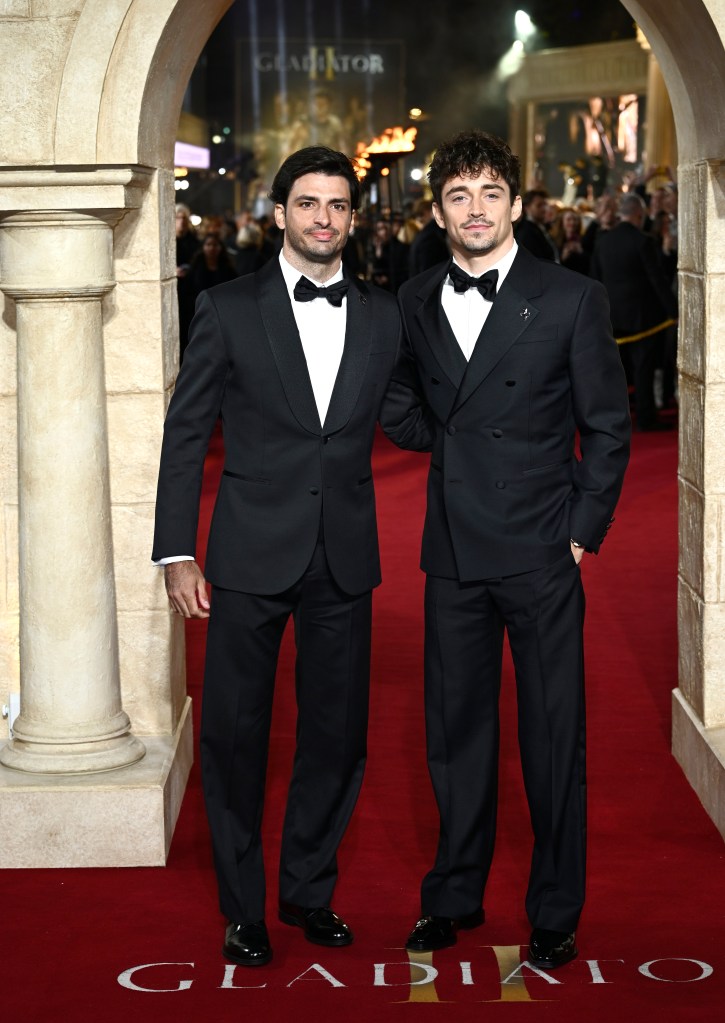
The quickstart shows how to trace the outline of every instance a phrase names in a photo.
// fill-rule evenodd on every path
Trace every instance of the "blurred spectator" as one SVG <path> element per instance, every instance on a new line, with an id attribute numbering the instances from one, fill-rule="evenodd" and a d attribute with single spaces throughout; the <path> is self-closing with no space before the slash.
<path id="1" fill-rule="evenodd" d="M 176 268 L 179 320 L 180 347 L 182 351 L 187 345 L 189 328 L 194 311 L 194 301 L 190 299 L 182 283 L 188 271 L 195 254 L 199 251 L 201 244 L 195 232 L 191 222 L 191 210 L 184 204 L 175 204 L 176 253 Z"/>
<path id="2" fill-rule="evenodd" d="M 183 276 L 186 271 L 193 257 L 199 249 L 201 244 L 195 232 L 191 222 L 191 212 L 188 206 L 178 203 L 175 207 L 176 251 L 176 258 L 177 276 Z"/>
<path id="3" fill-rule="evenodd" d="M 236 237 L 234 264 L 237 274 L 241 276 L 255 272 L 262 264 L 261 254 L 264 237 L 261 227 L 255 221 L 251 220 L 239 228 Z"/>
<path id="4" fill-rule="evenodd" d="M 651 430 L 661 428 L 654 399 L 654 376 L 657 346 L 657 334 L 664 330 L 667 319 L 677 315 L 676 304 L 671 286 L 665 275 L 654 239 L 642 230 L 646 210 L 645 203 L 635 192 L 624 195 L 619 206 L 619 224 L 609 230 L 599 232 L 592 257 L 591 274 L 605 285 L 609 295 L 612 326 L 617 339 L 632 339 L 621 347 L 626 367 L 628 359 L 633 383 L 637 430 Z"/>
<path id="5" fill-rule="evenodd" d="M 661 190 L 660 207 L 652 220 L 650 232 L 654 238 L 665 275 L 671 288 L 675 304 L 678 300 L 678 280 L 677 276 L 678 248 L 677 188 L 673 185 Z M 677 401 L 677 370 L 678 325 L 673 323 L 657 339 L 655 378 L 654 382 L 655 402 L 658 408 L 669 407 Z"/>
<path id="6" fill-rule="evenodd" d="M 645 200 L 647 203 L 647 212 L 643 226 L 644 231 L 651 232 L 656 218 L 659 213 L 664 210 L 664 202 L 666 191 L 664 187 L 660 187 L 651 193 Z"/>
<path id="7" fill-rule="evenodd" d="M 347 272 L 352 276 L 364 279 L 366 267 L 365 252 L 365 239 L 359 228 L 357 217 L 355 217 L 343 250 L 342 259 Z"/>
<path id="8" fill-rule="evenodd" d="M 431 200 L 419 200 L 414 207 L 414 216 L 420 225 L 420 229 L 411 244 L 409 252 L 409 276 L 414 276 L 450 258 L 446 231 L 438 226 L 433 216 Z"/>
<path id="9" fill-rule="evenodd" d="M 390 224 L 392 237 L 396 238 L 403 244 L 407 244 L 411 243 L 403 236 L 403 230 L 405 226 L 406 218 L 401 210 L 395 210 L 391 213 Z"/>
<path id="10" fill-rule="evenodd" d="M 532 189 L 524 193 L 522 200 L 523 211 L 522 216 L 514 228 L 515 238 L 518 244 L 526 248 L 537 258 L 559 261 L 558 251 L 546 228 L 546 223 L 548 215 L 548 193 L 542 189 Z"/>
<path id="11" fill-rule="evenodd" d="M 590 258 L 583 248 L 583 224 L 582 217 L 577 209 L 565 207 L 561 211 L 551 231 L 551 236 L 558 249 L 561 264 L 573 270 L 586 275 L 589 271 Z"/>
<path id="12" fill-rule="evenodd" d="M 396 293 L 399 287 L 408 278 L 408 255 L 407 248 L 392 235 L 391 224 L 383 219 L 375 222 L 375 228 L 371 244 L 371 276 L 374 283 L 383 289 Z"/>
<path id="13" fill-rule="evenodd" d="M 238 276 L 230 257 L 216 233 L 207 233 L 203 239 L 201 247 L 192 260 L 187 273 L 179 282 L 180 295 L 183 291 L 184 299 L 194 308 L 199 293 L 213 286 L 229 281 Z M 182 360 L 188 340 L 188 332 L 180 347 L 180 359 Z"/>
<path id="14" fill-rule="evenodd" d="M 611 229 L 616 225 L 618 217 L 618 200 L 613 194 L 602 194 L 595 204 L 594 217 L 587 226 L 584 232 L 582 240 L 582 247 L 590 258 L 593 252 L 597 235 L 600 230 L 606 231 Z"/>

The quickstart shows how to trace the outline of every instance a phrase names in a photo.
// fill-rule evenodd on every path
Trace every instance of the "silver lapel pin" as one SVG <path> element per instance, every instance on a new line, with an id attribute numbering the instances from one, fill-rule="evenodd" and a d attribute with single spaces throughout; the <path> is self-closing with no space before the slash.
<path id="1" fill-rule="evenodd" d="M 531 314 L 530 313 L 529 308 L 525 307 L 520 311 L 520 316 L 525 320 L 527 320 Z"/>

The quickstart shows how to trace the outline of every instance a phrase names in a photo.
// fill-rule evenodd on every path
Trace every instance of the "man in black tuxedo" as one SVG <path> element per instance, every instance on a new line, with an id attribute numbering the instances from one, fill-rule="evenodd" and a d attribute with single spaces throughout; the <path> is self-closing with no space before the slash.
<path id="1" fill-rule="evenodd" d="M 420 200 L 418 204 L 419 216 L 424 222 L 422 227 L 415 236 L 410 246 L 409 257 L 409 276 L 414 276 L 428 269 L 449 258 L 449 253 L 446 233 L 434 220 L 431 200 Z"/>
<path id="2" fill-rule="evenodd" d="M 546 218 L 548 206 L 548 193 L 542 189 L 532 189 L 524 193 L 522 200 L 522 214 L 516 223 L 515 230 L 515 238 L 518 245 L 527 249 L 538 258 L 559 262 L 559 254 L 557 248 L 546 227 Z"/>
<path id="3" fill-rule="evenodd" d="M 504 141 L 473 130 L 439 146 L 429 172 L 436 219 L 447 231 L 454 259 L 404 284 L 399 296 L 405 328 L 435 431 L 422 550 L 426 578 L 425 700 L 429 769 L 440 813 L 440 835 L 436 862 L 422 883 L 422 916 L 408 939 L 407 948 L 424 952 L 454 944 L 458 930 L 483 924 L 482 898 L 494 850 L 497 805 L 498 709 L 504 629 L 508 632 L 517 678 L 520 753 L 535 843 L 525 906 L 532 926 L 530 961 L 545 969 L 560 966 L 577 955 L 574 935 L 585 895 L 585 764 L 582 555 L 597 552 L 612 519 L 628 457 L 630 423 L 624 374 L 610 327 L 606 293 L 599 284 L 548 261 L 538 260 L 514 242 L 512 224 L 520 215 L 519 162 Z"/>
<path id="4" fill-rule="evenodd" d="M 643 231 L 646 208 L 644 201 L 637 193 L 628 193 L 621 200 L 619 206 L 619 223 L 610 230 L 598 233 L 591 263 L 591 276 L 603 283 L 608 293 L 615 336 L 619 338 L 637 338 L 623 346 L 630 361 L 634 388 L 636 428 L 641 431 L 656 430 L 664 425 L 658 419 L 654 395 L 654 380 L 658 339 L 677 316 L 677 300 L 665 272 L 654 238 Z"/>
<path id="5" fill-rule="evenodd" d="M 351 943 L 352 931 L 330 906 L 337 875 L 336 852 L 357 799 L 366 758 L 372 589 L 381 582 L 370 455 L 380 406 L 387 392 L 385 425 L 415 448 L 429 445 L 429 433 L 397 377 L 391 381 L 401 332 L 395 298 L 343 275 L 341 257 L 360 193 L 350 159 L 324 147 L 309 147 L 290 156 L 277 173 L 270 194 L 277 226 L 285 232 L 281 255 L 252 274 L 201 293 L 189 345 L 166 419 L 159 477 L 153 559 L 163 565 L 172 609 L 186 617 L 209 618 L 201 729 L 202 778 L 222 911 L 228 920 L 223 955 L 250 967 L 268 962 L 272 953 L 265 921 L 265 883 L 260 832 L 275 672 L 284 626 L 293 615 L 296 643 L 297 743 L 282 840 L 279 888 L 279 918 L 302 929 L 309 941 L 334 947 Z M 214 589 L 211 604 L 204 575 L 194 560 L 200 488 L 208 441 L 219 418 L 224 430 L 225 464 L 209 536 L 205 572 Z"/>

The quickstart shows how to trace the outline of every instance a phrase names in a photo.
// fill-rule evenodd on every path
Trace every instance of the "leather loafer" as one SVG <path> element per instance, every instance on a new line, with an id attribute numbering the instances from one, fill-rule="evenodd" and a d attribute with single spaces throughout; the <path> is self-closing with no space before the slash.
<path id="1" fill-rule="evenodd" d="M 571 933 L 535 928 L 531 935 L 529 949 L 529 962 L 533 965 L 545 969 L 555 969 L 573 960 L 579 954 L 575 942 L 575 934 Z"/>
<path id="2" fill-rule="evenodd" d="M 301 927 L 307 940 L 315 944 L 331 947 L 347 946 L 353 942 L 353 935 L 347 924 L 333 911 L 328 907 L 305 908 L 286 902 L 279 902 L 279 917 L 280 921 L 289 925 Z"/>
<path id="3" fill-rule="evenodd" d="M 230 922 L 226 929 L 225 942 L 222 952 L 224 956 L 238 965 L 249 966 L 261 966 L 269 963 L 272 957 L 272 951 L 267 930 L 264 921 L 243 924 Z"/>
<path id="4" fill-rule="evenodd" d="M 452 918 L 437 916 L 425 916 L 418 921 L 410 934 L 406 943 L 406 949 L 413 951 L 433 951 L 454 945 L 457 940 L 457 931 L 463 929 L 473 929 L 483 924 L 485 919 L 484 909 L 480 908 L 472 913 L 459 918 Z"/>

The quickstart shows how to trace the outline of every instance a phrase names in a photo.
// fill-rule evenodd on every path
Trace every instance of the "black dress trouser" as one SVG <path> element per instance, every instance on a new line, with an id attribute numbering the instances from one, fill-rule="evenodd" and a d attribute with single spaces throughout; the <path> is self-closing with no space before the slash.
<path id="1" fill-rule="evenodd" d="M 520 755 L 534 838 L 526 908 L 532 926 L 570 932 L 576 928 L 584 899 L 586 838 L 585 712 L 583 658 L 584 597 L 579 568 L 570 552 L 545 568 L 525 574 L 467 584 L 430 575 L 426 581 L 425 702 L 429 770 L 440 814 L 440 834 L 436 862 L 422 883 L 422 914 L 459 918 L 480 908 L 493 854 L 496 830 L 499 742 L 499 699 L 504 628 L 508 634 L 516 675 Z"/>
<path id="2" fill-rule="evenodd" d="M 258 921 L 265 916 L 265 884 L 261 830 L 275 674 L 282 636 L 288 617 L 293 614 L 297 652 L 295 675 L 298 711 L 296 746 L 282 839 L 279 887 L 279 899 L 307 907 L 329 906 L 337 876 L 336 853 L 359 794 L 366 758 L 370 658 L 371 592 L 352 597 L 341 591 L 330 574 L 323 541 L 319 541 L 305 575 L 287 591 L 270 597 L 214 588 L 208 632 L 201 727 L 202 780 L 218 883 L 221 912 L 235 923 Z"/>

